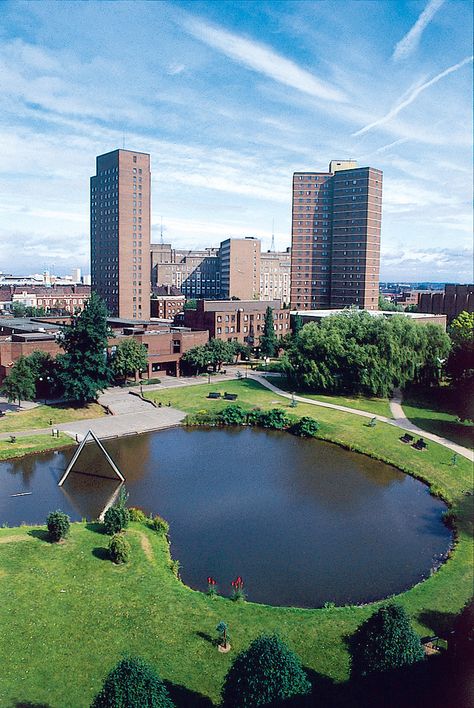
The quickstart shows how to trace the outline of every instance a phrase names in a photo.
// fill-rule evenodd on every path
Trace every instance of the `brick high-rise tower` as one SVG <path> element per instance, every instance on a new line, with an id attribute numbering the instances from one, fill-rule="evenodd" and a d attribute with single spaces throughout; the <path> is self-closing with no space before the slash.
<path id="1" fill-rule="evenodd" d="M 382 171 L 370 167 L 358 168 L 356 162 L 332 160 L 328 172 L 298 172 L 293 175 L 292 239 L 291 260 L 291 303 L 293 308 L 300 310 L 347 307 L 352 305 L 363 309 L 378 310 L 382 190 Z"/>
<path id="2" fill-rule="evenodd" d="M 96 175 L 91 178 L 91 267 L 92 287 L 106 302 L 109 312 L 113 316 L 128 319 L 149 320 L 150 314 L 150 154 L 121 149 L 96 157 Z"/>

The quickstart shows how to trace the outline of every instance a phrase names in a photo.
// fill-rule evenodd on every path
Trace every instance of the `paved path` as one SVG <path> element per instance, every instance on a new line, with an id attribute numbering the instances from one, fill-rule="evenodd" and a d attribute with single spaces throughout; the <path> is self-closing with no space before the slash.
<path id="1" fill-rule="evenodd" d="M 407 431 L 414 432 L 425 439 L 431 440 L 438 443 L 464 457 L 474 462 L 474 452 L 440 436 L 427 432 L 411 423 L 404 414 L 399 396 L 394 399 L 394 408 L 391 402 L 391 412 L 395 417 L 393 419 L 359 410 L 346 407 L 336 404 L 332 404 L 295 395 L 294 398 L 298 402 L 341 411 L 380 421 Z M 249 372 L 248 376 L 257 381 L 270 390 L 279 395 L 291 400 L 294 396 L 282 390 L 258 374 Z"/>

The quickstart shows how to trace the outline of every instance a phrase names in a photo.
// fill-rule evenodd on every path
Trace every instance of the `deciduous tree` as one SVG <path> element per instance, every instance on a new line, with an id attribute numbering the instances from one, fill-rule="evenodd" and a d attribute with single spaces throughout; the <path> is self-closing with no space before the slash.
<path id="1" fill-rule="evenodd" d="M 20 356 L 11 368 L 9 373 L 2 386 L 2 391 L 7 396 L 9 403 L 18 400 L 18 405 L 21 405 L 21 400 L 30 400 L 34 399 L 36 391 L 34 375 L 26 357 Z"/>
<path id="2" fill-rule="evenodd" d="M 125 379 L 130 376 L 133 376 L 147 370 L 148 362 L 147 350 L 145 346 L 131 337 L 118 342 L 111 361 L 111 367 L 115 376 L 120 379 Z"/>

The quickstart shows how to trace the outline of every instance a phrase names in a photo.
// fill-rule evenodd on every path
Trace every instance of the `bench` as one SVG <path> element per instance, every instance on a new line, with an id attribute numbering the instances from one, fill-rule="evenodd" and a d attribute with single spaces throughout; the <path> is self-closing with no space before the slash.
<path id="1" fill-rule="evenodd" d="M 412 445 L 415 449 L 419 450 L 423 450 L 427 448 L 427 443 L 422 439 L 424 438 L 420 438 Z"/>
<path id="2" fill-rule="evenodd" d="M 212 399 L 217 399 L 221 397 L 221 396 L 220 392 L 209 392 L 207 398 Z"/>
<path id="3" fill-rule="evenodd" d="M 234 401 L 238 398 L 238 395 L 236 394 L 229 393 L 225 392 L 224 394 L 224 398 L 225 400 Z"/>
<path id="4" fill-rule="evenodd" d="M 399 438 L 401 442 L 406 443 L 412 443 L 414 438 L 413 437 L 413 436 L 407 433 L 406 433 L 401 437 Z"/>

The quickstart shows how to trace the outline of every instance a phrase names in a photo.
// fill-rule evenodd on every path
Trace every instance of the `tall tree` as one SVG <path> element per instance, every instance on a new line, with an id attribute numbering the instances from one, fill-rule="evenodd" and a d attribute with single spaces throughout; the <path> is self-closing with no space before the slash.
<path id="1" fill-rule="evenodd" d="M 194 347 L 193 347 L 183 354 L 182 358 L 182 362 L 198 373 L 204 370 L 210 363 L 210 356 L 208 348 L 204 345 L 199 345 Z"/>
<path id="2" fill-rule="evenodd" d="M 269 636 L 263 635 L 254 640 L 247 649 L 239 654 L 234 661 L 225 678 L 222 694 L 222 705 L 226 708 L 250 708 L 274 705 L 297 696 L 308 695 L 311 690 L 311 685 L 302 667 L 299 659 L 277 635 Z"/>
<path id="3" fill-rule="evenodd" d="M 124 379 L 146 370 L 148 365 L 148 359 L 147 350 L 145 346 L 131 337 L 121 341 L 117 344 L 116 349 L 111 362 L 111 367 L 114 374 L 117 378 Z"/>
<path id="4" fill-rule="evenodd" d="M 273 311 L 271 307 L 267 307 L 265 315 L 263 333 L 260 338 L 260 344 L 259 344 L 262 354 L 266 357 L 273 357 L 278 349 L 277 338 L 274 327 Z"/>
<path id="5" fill-rule="evenodd" d="M 404 386 L 414 380 L 435 381 L 440 376 L 441 366 L 449 351 L 450 345 L 449 339 L 440 327 L 416 325 L 404 316 L 397 316 L 387 319 L 381 316 L 374 317 L 365 312 L 354 311 L 325 318 L 320 324 L 310 323 L 301 330 L 299 336 L 291 341 L 287 349 L 286 372 L 296 387 L 332 392 L 361 393 L 367 395 L 389 395 L 395 387 Z"/>
<path id="6" fill-rule="evenodd" d="M 220 370 L 223 363 L 228 362 L 232 362 L 235 354 L 234 344 L 230 342 L 225 342 L 216 338 L 212 338 L 205 345 L 209 355 L 209 361 L 215 371 Z"/>
<path id="7" fill-rule="evenodd" d="M 8 376 L 3 383 L 2 390 L 7 397 L 9 402 L 17 401 L 20 406 L 22 400 L 33 400 L 36 392 L 34 375 L 26 357 L 20 356 L 13 365 Z"/>
<path id="8" fill-rule="evenodd" d="M 424 653 L 419 636 L 412 629 L 408 615 L 402 606 L 391 604 L 380 608 L 359 627 L 350 640 L 351 668 L 351 676 L 358 677 L 378 673 L 401 667 L 410 665 L 424 658 Z"/>
<path id="9" fill-rule="evenodd" d="M 453 347 L 448 363 L 448 372 L 455 380 L 459 381 L 466 378 L 474 379 L 474 313 L 463 311 L 453 320 L 449 328 L 449 335 L 452 341 Z"/>
<path id="10" fill-rule="evenodd" d="M 296 338 L 301 330 L 303 326 L 303 320 L 300 314 L 298 313 L 292 317 L 292 336 Z"/>
<path id="11" fill-rule="evenodd" d="M 89 401 L 95 400 L 98 392 L 110 384 L 110 371 L 107 360 L 107 343 L 109 332 L 107 324 L 107 311 L 105 302 L 93 291 L 91 296 L 86 303 L 82 312 L 73 316 L 71 325 L 65 328 L 61 342 L 61 346 L 65 350 L 65 354 L 60 356 L 60 363 L 61 369 L 60 378 L 64 388 L 65 394 L 69 399 L 78 401 L 83 405 Z"/>

